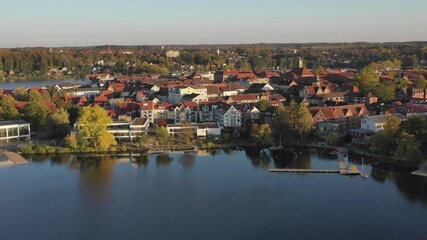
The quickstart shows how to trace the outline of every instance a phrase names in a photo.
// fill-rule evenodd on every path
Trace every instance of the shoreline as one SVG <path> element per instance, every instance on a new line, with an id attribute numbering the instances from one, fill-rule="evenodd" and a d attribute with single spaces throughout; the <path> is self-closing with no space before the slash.
<path id="1" fill-rule="evenodd" d="M 174 151 L 190 152 L 194 153 L 200 150 L 216 150 L 231 149 L 254 148 L 268 148 L 273 145 L 261 145 L 256 143 L 242 142 L 230 142 L 228 143 L 216 143 L 212 146 L 207 147 L 207 144 L 199 143 L 184 145 L 159 145 L 149 146 L 142 148 L 135 146 L 129 146 L 123 145 L 116 148 L 112 148 L 108 151 L 97 151 L 94 149 L 88 149 L 88 151 L 83 151 L 79 149 L 74 149 L 59 147 L 51 147 L 49 151 L 41 152 L 42 151 L 25 152 L 18 150 L 18 153 L 29 156 L 34 155 L 59 154 L 139 154 L 144 155 L 163 154 L 167 154 Z M 308 143 L 304 144 L 298 143 L 289 143 L 283 144 L 285 150 L 294 147 L 302 148 L 321 149 L 323 150 L 330 149 L 342 148 L 348 151 L 348 153 L 356 156 L 369 157 L 364 161 L 374 164 L 384 164 L 400 168 L 407 169 L 414 171 L 418 169 L 419 164 L 393 159 L 392 157 L 388 156 L 370 153 L 362 150 L 349 147 L 341 147 Z"/>

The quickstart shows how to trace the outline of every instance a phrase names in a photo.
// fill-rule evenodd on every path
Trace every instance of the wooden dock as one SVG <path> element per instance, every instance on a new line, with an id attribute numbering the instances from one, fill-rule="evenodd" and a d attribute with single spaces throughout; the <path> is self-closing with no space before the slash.
<path id="1" fill-rule="evenodd" d="M 340 173 L 340 170 L 322 169 L 269 169 L 269 172 L 276 173 Z"/>
<path id="2" fill-rule="evenodd" d="M 3 154 L 12 162 L 16 165 L 21 165 L 29 163 L 30 162 L 17 153 L 8 151 L 4 151 Z"/>
<path id="3" fill-rule="evenodd" d="M 343 161 L 339 161 L 338 164 L 339 165 L 339 169 L 273 169 L 269 169 L 269 172 L 274 173 L 337 173 L 341 175 L 359 175 L 360 171 L 356 169 L 357 170 L 349 170 L 345 162 Z"/>

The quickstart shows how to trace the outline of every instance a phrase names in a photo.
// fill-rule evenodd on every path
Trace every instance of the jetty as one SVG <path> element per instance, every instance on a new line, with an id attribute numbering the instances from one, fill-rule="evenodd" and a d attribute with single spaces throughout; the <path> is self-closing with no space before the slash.
<path id="1" fill-rule="evenodd" d="M 338 155 L 338 169 L 289 169 L 285 168 L 279 169 L 269 169 L 269 172 L 274 173 L 337 173 L 341 175 L 359 175 L 360 171 L 356 168 L 353 169 L 348 166 L 348 157 L 347 152 L 340 149 L 337 150 L 332 153 Z"/>
<path id="2" fill-rule="evenodd" d="M 16 165 L 21 165 L 29 163 L 29 161 L 24 158 L 19 154 L 14 152 L 6 151 L 5 151 L 1 154 L 5 156 L 7 160 L 15 164 Z"/>

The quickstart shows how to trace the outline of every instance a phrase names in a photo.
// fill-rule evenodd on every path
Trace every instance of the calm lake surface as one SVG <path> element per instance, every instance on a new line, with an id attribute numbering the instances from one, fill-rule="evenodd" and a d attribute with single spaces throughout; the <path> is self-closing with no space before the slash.
<path id="1" fill-rule="evenodd" d="M 116 156 L 87 156 L 69 155 L 28 157 L 33 161 L 25 166 L 0 167 L 0 239 L 243 239 L 247 240 L 256 239 L 427 239 L 427 179 L 378 165 L 364 165 L 370 177 L 365 181 L 359 176 L 341 176 L 337 174 L 274 174 L 267 171 L 271 167 L 312 168 L 337 169 L 338 161 L 328 154 L 306 149 L 296 149 L 272 155 L 269 150 L 249 149 L 244 151 L 224 150 L 186 154 L 176 153 L 146 157 Z M 356 164 L 361 168 L 359 158 L 353 158 Z"/>
<path id="2" fill-rule="evenodd" d="M 75 83 L 90 84 L 90 81 L 82 79 L 66 79 L 62 80 L 36 80 L 26 81 L 6 82 L 0 82 L 0 89 L 5 89 L 10 90 L 16 88 L 20 86 L 27 87 L 50 86 L 52 86 L 63 83 Z"/>

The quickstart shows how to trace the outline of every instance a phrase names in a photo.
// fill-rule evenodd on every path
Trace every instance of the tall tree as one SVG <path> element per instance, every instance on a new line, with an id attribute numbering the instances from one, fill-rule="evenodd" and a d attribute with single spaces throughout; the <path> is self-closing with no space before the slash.
<path id="1" fill-rule="evenodd" d="M 54 113 L 49 115 L 47 118 L 47 124 L 52 128 L 53 132 L 54 133 L 60 132 L 58 133 L 63 134 L 64 134 L 68 132 L 69 129 L 68 129 L 70 121 L 69 120 L 69 113 L 64 109 L 57 109 Z"/>
<path id="2" fill-rule="evenodd" d="M 112 123 L 112 120 L 104 109 L 98 106 L 91 107 L 90 106 L 81 108 L 77 122 L 78 133 L 77 137 L 79 141 L 79 143 L 83 143 L 83 146 L 86 145 L 93 147 L 97 150 L 105 151 L 112 145 L 117 144 L 113 135 L 107 131 L 108 124 Z"/>
<path id="3" fill-rule="evenodd" d="M 370 67 L 364 67 L 356 77 L 359 84 L 359 87 L 368 92 L 373 90 L 377 84 L 378 84 L 380 79 L 378 74 L 374 71 L 376 70 Z"/>
<path id="4" fill-rule="evenodd" d="M 313 124 L 312 121 L 313 121 L 312 116 L 306 104 L 300 104 L 298 108 L 297 114 L 296 125 L 296 132 L 297 132 L 299 136 L 301 141 L 303 141 L 307 135 L 311 132 Z"/>
<path id="5" fill-rule="evenodd" d="M 422 155 L 420 149 L 421 144 L 419 142 L 414 135 L 406 133 L 407 132 L 402 132 L 396 140 L 397 146 L 396 145 L 396 150 L 394 154 L 394 158 L 403 160 L 407 161 L 411 161 L 417 163 L 421 160 Z"/>
<path id="6" fill-rule="evenodd" d="M 156 127 L 155 135 L 160 144 L 166 144 L 169 138 L 169 134 L 166 128 L 167 127 Z"/>
<path id="7" fill-rule="evenodd" d="M 41 102 L 39 101 L 35 101 L 28 103 L 24 108 L 23 113 L 25 118 L 32 124 L 37 128 L 37 127 L 44 126 L 46 123 L 46 119 L 48 115 L 48 107 Z"/>

